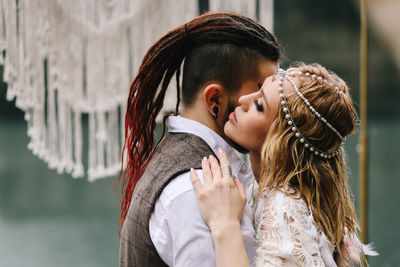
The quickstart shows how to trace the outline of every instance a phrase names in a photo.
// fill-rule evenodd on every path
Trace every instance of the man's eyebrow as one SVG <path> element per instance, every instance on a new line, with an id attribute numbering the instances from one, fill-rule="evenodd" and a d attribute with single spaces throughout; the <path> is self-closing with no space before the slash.
<path id="1" fill-rule="evenodd" d="M 260 90 L 261 92 L 267 107 L 269 108 L 267 98 L 265 94 L 264 93 L 263 89 L 261 88 Z"/>

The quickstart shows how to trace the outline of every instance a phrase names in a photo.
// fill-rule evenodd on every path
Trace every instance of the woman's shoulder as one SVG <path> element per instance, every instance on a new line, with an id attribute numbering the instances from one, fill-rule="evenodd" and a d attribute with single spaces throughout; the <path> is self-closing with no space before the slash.
<path id="1" fill-rule="evenodd" d="M 296 189 L 292 187 L 283 188 L 282 186 L 278 188 L 270 189 L 264 191 L 262 197 L 263 197 L 264 209 L 275 210 L 275 213 L 283 213 L 298 217 L 296 215 L 303 217 L 304 215 L 311 216 L 311 210 L 301 196 L 300 192 Z"/>

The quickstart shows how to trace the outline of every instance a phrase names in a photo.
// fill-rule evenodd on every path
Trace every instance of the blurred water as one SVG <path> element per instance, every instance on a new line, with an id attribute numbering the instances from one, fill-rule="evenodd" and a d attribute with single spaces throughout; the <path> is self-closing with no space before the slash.
<path id="1" fill-rule="evenodd" d="M 90 183 L 83 179 L 73 179 L 66 175 L 59 175 L 53 170 L 48 170 L 46 164 L 34 156 L 26 148 L 28 141 L 25 124 L 20 121 L 0 120 L 0 266 L 28 266 L 37 267 L 57 266 L 61 267 L 74 266 L 118 266 L 118 241 L 117 224 L 119 212 L 118 201 L 114 193 L 115 178 L 109 178 Z M 398 209 L 400 198 L 400 163 L 400 145 L 396 140 L 400 132 L 400 124 L 398 120 L 385 121 L 378 120 L 370 122 L 370 143 L 371 147 L 370 160 L 370 205 L 369 222 L 370 240 L 375 242 L 375 246 L 382 256 L 369 259 L 371 266 L 400 266 L 400 247 L 398 243 L 400 239 L 400 216 Z M 350 183 L 357 198 L 358 162 L 356 148 L 358 136 L 350 136 L 345 146 L 349 156 L 351 171 Z"/>
<path id="2" fill-rule="evenodd" d="M 2 120 L 0 124 L 0 266 L 36 266 L 44 267 L 57 266 L 61 267 L 77 266 L 118 266 L 118 228 L 119 204 L 114 192 L 115 178 L 109 178 L 90 183 L 83 179 L 73 179 L 67 175 L 59 175 L 53 170 L 48 170 L 47 165 L 27 151 L 26 127 L 22 121 L 16 122 Z"/>
<path id="3" fill-rule="evenodd" d="M 386 267 L 393 266 L 400 266 L 400 242 L 400 215 L 399 211 L 400 203 L 400 144 L 398 140 L 400 136 L 400 118 L 394 118 L 389 120 L 379 119 L 373 120 L 369 122 L 369 140 L 370 149 L 369 161 L 370 165 L 369 170 L 369 213 L 368 217 L 369 223 L 368 231 L 369 237 L 369 242 L 374 242 L 376 249 L 381 255 L 377 257 L 369 257 L 370 266 L 381 266 Z M 358 139 L 358 135 L 348 137 L 346 145 L 346 150 L 349 156 L 349 160 L 351 171 L 350 184 L 357 200 L 358 192 L 358 160 L 356 151 Z"/>

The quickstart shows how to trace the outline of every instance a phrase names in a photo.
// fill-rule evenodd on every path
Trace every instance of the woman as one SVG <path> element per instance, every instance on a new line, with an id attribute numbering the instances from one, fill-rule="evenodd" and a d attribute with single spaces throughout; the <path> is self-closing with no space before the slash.
<path id="1" fill-rule="evenodd" d="M 257 226 L 257 236 L 259 247 L 255 261 L 257 266 L 347 266 L 354 262 L 360 263 L 364 256 L 357 235 L 358 228 L 354 205 L 352 202 L 347 182 L 345 158 L 343 147 L 345 137 L 356 131 L 357 115 L 349 94 L 348 88 L 343 80 L 319 65 L 308 65 L 300 64 L 298 67 L 280 71 L 266 80 L 258 93 L 242 96 L 239 100 L 240 104 L 229 117 L 224 129 L 227 136 L 250 151 L 250 158 L 254 174 L 259 184 L 258 199 L 263 210 Z M 191 169 L 191 178 L 198 198 L 200 210 L 212 233 L 217 257 L 217 266 L 249 266 L 243 244 L 240 229 L 240 220 L 246 200 L 244 188 L 236 178 L 233 182 L 229 172 L 229 161 L 222 151 L 219 154 L 222 169 L 215 158 L 204 159 L 202 163 L 204 186 L 199 180 L 195 171 Z"/>

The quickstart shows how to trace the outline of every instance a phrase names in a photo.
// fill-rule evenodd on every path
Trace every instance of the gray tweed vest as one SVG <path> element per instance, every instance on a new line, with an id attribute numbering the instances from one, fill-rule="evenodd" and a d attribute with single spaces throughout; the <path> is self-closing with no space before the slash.
<path id="1" fill-rule="evenodd" d="M 190 168 L 201 168 L 201 161 L 203 157 L 214 154 L 210 147 L 200 138 L 192 134 L 180 133 L 168 133 L 159 144 L 148 166 L 135 187 L 129 209 L 123 225 L 120 240 L 120 267 L 148 267 L 167 266 L 162 260 L 158 254 L 151 240 L 149 232 L 149 220 L 157 200 L 165 186 L 173 179 L 177 176 L 190 170 Z"/>

